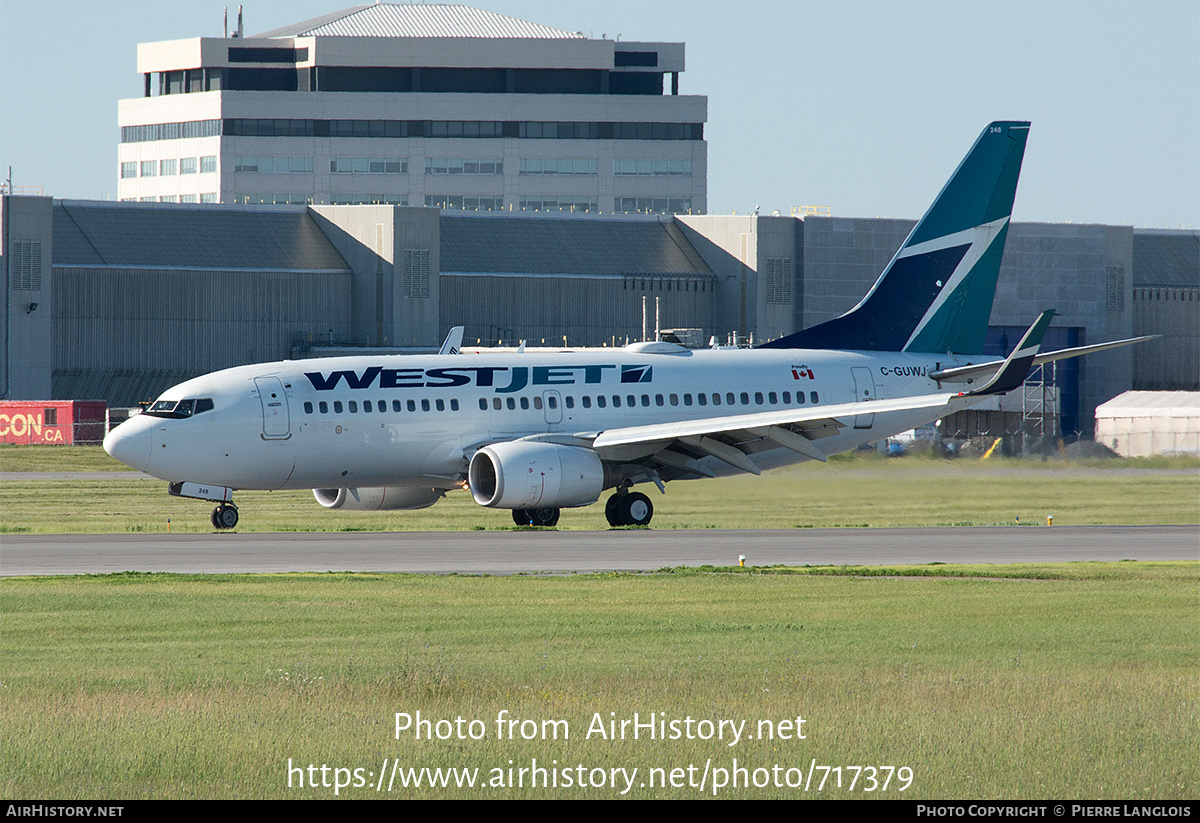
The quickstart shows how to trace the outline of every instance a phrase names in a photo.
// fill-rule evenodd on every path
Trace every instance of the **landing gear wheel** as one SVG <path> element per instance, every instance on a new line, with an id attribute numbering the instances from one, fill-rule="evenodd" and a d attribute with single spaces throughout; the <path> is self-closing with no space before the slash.
<path id="1" fill-rule="evenodd" d="M 513 509 L 512 514 L 514 523 L 520 526 L 554 527 L 557 523 L 560 515 L 560 508 L 544 508 L 530 509 Z"/>
<path id="2" fill-rule="evenodd" d="M 624 496 L 620 493 L 615 493 L 607 500 L 605 508 L 605 516 L 610 526 L 616 528 L 627 524 L 622 520 L 621 510 L 621 501 Z"/>
<path id="3" fill-rule="evenodd" d="M 544 527 L 552 527 L 556 525 L 559 519 L 561 509 L 544 507 L 527 510 L 533 525 Z"/>
<path id="4" fill-rule="evenodd" d="M 653 507 L 651 501 L 646 495 L 635 492 L 627 495 L 621 506 L 623 517 L 627 525 L 638 526 L 645 526 L 649 524 L 653 515 Z"/>
<path id="5" fill-rule="evenodd" d="M 606 503 L 605 511 L 606 517 L 611 527 L 632 526 L 645 526 L 649 524 L 653 515 L 653 506 L 648 497 L 640 493 L 623 493 L 619 492 L 612 495 Z"/>
<path id="6" fill-rule="evenodd" d="M 217 530 L 226 530 L 235 528 L 239 519 L 238 511 L 236 507 L 230 504 L 222 504 L 214 508 L 211 517 L 211 521 Z"/>

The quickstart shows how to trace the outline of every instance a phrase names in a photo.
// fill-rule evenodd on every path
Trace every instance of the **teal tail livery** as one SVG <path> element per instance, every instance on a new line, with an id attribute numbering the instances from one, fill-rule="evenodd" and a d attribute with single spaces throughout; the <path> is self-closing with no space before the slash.
<path id="1" fill-rule="evenodd" d="M 989 124 L 861 303 L 842 316 L 762 345 L 761 348 L 817 349 L 972 354 L 982 352 L 1030 123 L 1003 121 Z"/>
<path id="2" fill-rule="evenodd" d="M 115 459 L 168 482 L 169 494 L 214 502 L 210 520 L 215 530 L 235 529 L 240 519 L 233 492 L 244 489 L 311 489 L 319 505 L 348 512 L 424 508 L 465 489 L 480 507 L 509 510 L 516 525 L 554 527 L 562 510 L 591 506 L 611 489 L 603 508 L 610 527 L 648 526 L 655 510 L 650 498 L 633 487 L 651 484 L 664 494 L 668 483 L 767 470 L 848 451 L 924 425 L 1021 386 L 1031 367 L 1136 342 L 1138 338 L 1042 353 L 1041 346 L 1055 313 L 1048 308 L 1033 322 L 1012 352 L 1002 359 L 979 356 L 988 322 L 1029 123 L 997 122 L 990 124 L 865 298 L 844 316 L 759 347 L 690 349 L 665 341 L 642 341 L 621 348 L 461 352 L 464 328 L 454 327 L 437 355 L 364 355 L 244 365 L 191 379 L 166 390 L 149 408 L 108 432 L 103 446 Z"/>

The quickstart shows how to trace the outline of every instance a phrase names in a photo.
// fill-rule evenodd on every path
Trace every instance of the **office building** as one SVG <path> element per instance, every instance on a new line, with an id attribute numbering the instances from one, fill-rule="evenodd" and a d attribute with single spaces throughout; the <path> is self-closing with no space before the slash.
<path id="1" fill-rule="evenodd" d="M 683 43 L 629 42 L 556 29 L 461 5 L 375 5 L 356 7 L 250 37 L 196 38 L 138 45 L 138 70 L 143 76 L 143 97 L 119 101 L 120 142 L 117 166 L 119 199 L 128 201 L 314 205 L 389 204 L 487 211 L 705 213 L 707 97 L 679 94 L 685 54 Z"/>

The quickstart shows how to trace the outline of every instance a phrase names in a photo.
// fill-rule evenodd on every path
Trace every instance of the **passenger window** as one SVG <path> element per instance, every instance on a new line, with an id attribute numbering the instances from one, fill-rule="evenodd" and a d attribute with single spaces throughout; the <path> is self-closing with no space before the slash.
<path id="1" fill-rule="evenodd" d="M 565 399 L 566 408 L 571 409 L 575 408 L 575 402 L 573 396 L 567 396 Z M 551 408 L 556 408 L 557 404 L 555 399 L 552 395 L 549 400 Z"/>
<path id="2" fill-rule="evenodd" d="M 740 395 L 741 405 L 749 405 L 749 394 L 743 391 Z"/>
<path id="3" fill-rule="evenodd" d="M 721 405 L 721 395 L 718 393 L 712 393 L 712 399 L 713 405 L 717 406 Z"/>
<path id="4" fill-rule="evenodd" d="M 689 407 L 693 405 L 693 399 L 691 393 L 685 393 L 683 398 L 684 402 L 684 405 Z"/>
<path id="5" fill-rule="evenodd" d="M 439 411 L 445 411 L 445 403 L 443 399 L 436 399 L 436 409 Z"/>
<path id="6" fill-rule="evenodd" d="M 372 401 L 368 400 L 363 402 L 363 407 L 364 413 L 370 413 L 373 409 L 373 405 Z"/>
<path id="7" fill-rule="evenodd" d="M 415 400 L 409 399 L 406 404 L 408 412 L 416 412 L 416 405 Z"/>
<path id="8" fill-rule="evenodd" d="M 318 405 L 319 411 L 322 414 L 328 414 L 328 405 L 326 401 L 320 401 Z"/>
<path id="9" fill-rule="evenodd" d="M 341 401 L 334 401 L 334 412 L 337 414 L 341 414 L 343 411 L 343 405 Z"/>
<path id="10" fill-rule="evenodd" d="M 392 400 L 392 408 L 393 412 L 397 412 L 398 413 L 402 411 L 402 403 L 398 400 Z"/>
<path id="11" fill-rule="evenodd" d="M 679 397 L 675 394 L 670 394 L 669 397 L 670 405 L 675 406 L 679 406 Z"/>
<path id="12" fill-rule="evenodd" d="M 540 411 L 543 407 L 542 397 L 536 395 L 533 399 L 534 408 Z"/>
<path id="13" fill-rule="evenodd" d="M 520 397 L 520 405 L 522 410 L 529 410 L 529 399 L 526 397 Z"/>
<path id="14" fill-rule="evenodd" d="M 511 410 L 515 410 L 516 406 L 515 399 L 509 396 L 506 400 L 507 409 Z"/>
<path id="15" fill-rule="evenodd" d="M 805 397 L 803 391 L 798 391 L 796 394 L 796 403 L 799 405 L 803 405 L 805 402 Z"/>
<path id="16" fill-rule="evenodd" d="M 660 407 L 664 405 L 665 401 L 663 395 L 659 394 L 655 394 L 655 404 Z"/>
<path id="17" fill-rule="evenodd" d="M 755 404 L 758 405 L 762 405 L 764 401 L 764 397 L 761 392 L 757 392 L 754 394 Z"/>
<path id="18" fill-rule="evenodd" d="M 791 401 L 791 395 L 790 391 L 786 391 L 782 393 L 782 400 L 784 404 L 790 405 Z"/>
<path id="19" fill-rule="evenodd" d="M 735 395 L 731 392 L 727 392 L 725 398 L 727 405 L 735 405 L 736 403 Z"/>
<path id="20" fill-rule="evenodd" d="M 810 393 L 810 399 L 813 404 L 817 404 L 819 402 L 818 398 L 818 394 L 815 390 Z"/>
<path id="21" fill-rule="evenodd" d="M 628 407 L 635 407 L 637 403 L 636 397 L 633 395 L 626 395 L 626 402 Z M 645 404 L 648 405 L 648 402 Z M 645 395 L 642 396 L 645 397 Z"/>
<path id="22" fill-rule="evenodd" d="M 581 401 L 583 408 L 587 409 L 591 408 L 591 404 L 592 405 L 590 396 L 582 396 Z"/>
<path id="23" fill-rule="evenodd" d="M 452 411 L 459 411 L 459 401 L 456 399 L 452 399 L 450 402 L 450 406 Z"/>
<path id="24" fill-rule="evenodd" d="M 698 393 L 696 398 L 700 406 L 704 406 L 707 405 L 708 400 L 706 395 L 702 393 Z"/>
<path id="25" fill-rule="evenodd" d="M 776 404 L 778 401 L 776 392 L 768 392 L 768 400 L 770 404 Z"/>
<path id="26" fill-rule="evenodd" d="M 348 402 L 348 409 L 349 413 L 357 413 L 357 401 L 352 400 Z"/>
<path id="27" fill-rule="evenodd" d="M 612 395 L 612 404 L 614 408 L 621 408 L 621 397 L 618 395 Z"/>
<path id="28" fill-rule="evenodd" d="M 598 408 L 606 408 L 606 397 L 602 395 L 598 395 L 596 400 Z"/>
<path id="29" fill-rule="evenodd" d="M 430 411 L 430 403 L 428 399 L 421 399 L 421 406 L 422 410 L 426 412 Z"/>
<path id="30" fill-rule="evenodd" d="M 493 398 L 493 408 L 496 410 L 502 410 L 502 402 L 501 398 L 495 397 L 497 398 Z"/>
<path id="31" fill-rule="evenodd" d="M 309 401 L 305 401 L 303 405 L 306 414 L 312 414 L 314 410 L 313 404 Z"/>

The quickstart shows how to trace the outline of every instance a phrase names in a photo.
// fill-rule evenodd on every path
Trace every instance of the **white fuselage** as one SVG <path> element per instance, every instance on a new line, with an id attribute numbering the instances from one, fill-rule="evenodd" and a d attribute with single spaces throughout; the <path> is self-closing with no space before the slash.
<path id="1" fill-rule="evenodd" d="M 928 373 L 955 363 L 952 357 L 916 354 L 804 350 L 683 350 L 673 346 L 636 345 L 622 349 L 565 352 L 352 357 L 279 362 L 232 368 L 181 383 L 164 393 L 159 400 L 211 400 L 211 408 L 184 418 L 138 415 L 111 432 L 106 448 L 118 459 L 160 478 L 248 489 L 287 489 L 421 485 L 447 489 L 464 483 L 469 457 L 481 446 L 539 435 L 586 436 L 620 428 L 794 409 L 816 412 L 823 406 L 928 395 L 940 391 Z M 816 442 L 825 455 L 845 451 L 935 420 L 952 406 L 840 418 L 843 427 Z M 761 469 L 806 459 L 792 450 L 773 448 L 750 455 Z M 737 471 L 728 464 L 709 456 L 700 462 L 716 475 Z"/>

